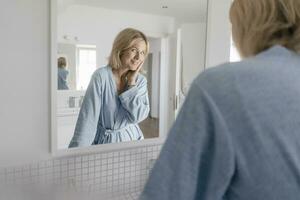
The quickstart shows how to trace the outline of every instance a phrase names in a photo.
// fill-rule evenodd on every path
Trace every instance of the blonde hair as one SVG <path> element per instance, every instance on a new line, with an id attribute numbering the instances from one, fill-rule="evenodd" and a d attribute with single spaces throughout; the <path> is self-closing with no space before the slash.
<path id="1" fill-rule="evenodd" d="M 233 39 L 236 46 L 242 57 L 247 57 L 255 55 L 275 45 L 281 45 L 296 52 L 300 52 L 300 0 L 234 0 L 231 6 L 230 13 L 230 20 L 232 24 L 232 29 Z"/>
<path id="2" fill-rule="evenodd" d="M 66 58 L 64 57 L 59 57 L 58 60 L 58 67 L 61 68 L 66 68 L 67 64 Z"/>
<path id="3" fill-rule="evenodd" d="M 147 37 L 141 31 L 131 28 L 127 28 L 123 30 L 116 36 L 116 37 L 113 44 L 111 52 L 109 58 L 109 63 L 108 61 L 109 66 L 113 68 L 113 69 L 117 69 L 121 67 L 122 65 L 120 57 L 124 52 L 127 49 L 131 47 L 133 41 L 137 39 L 142 39 L 146 44 L 146 50 L 145 55 L 147 55 L 149 51 L 149 43 Z"/>

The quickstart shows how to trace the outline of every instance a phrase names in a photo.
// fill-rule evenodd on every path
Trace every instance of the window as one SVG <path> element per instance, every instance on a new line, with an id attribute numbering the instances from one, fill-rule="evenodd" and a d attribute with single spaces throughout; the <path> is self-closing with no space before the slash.
<path id="1" fill-rule="evenodd" d="M 77 59 L 78 57 L 77 63 L 76 82 L 76 89 L 79 90 L 86 90 L 90 81 L 91 77 L 93 73 L 96 69 L 96 47 L 94 46 L 77 46 Z"/>

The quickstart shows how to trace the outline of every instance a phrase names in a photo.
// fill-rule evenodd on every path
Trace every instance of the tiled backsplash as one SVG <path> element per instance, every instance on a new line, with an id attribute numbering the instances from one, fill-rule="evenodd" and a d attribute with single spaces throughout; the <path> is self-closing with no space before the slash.
<path id="1" fill-rule="evenodd" d="M 103 153 L 98 153 L 48 160 L 21 166 L 6 168 L 0 170 L 0 182 L 3 191 L 5 187 L 11 186 L 19 188 L 15 186 L 36 186 L 40 187 L 45 186 L 53 186 L 62 192 L 71 191 L 80 194 L 97 194 L 98 199 L 137 199 L 143 187 L 151 169 L 160 151 L 161 145 L 154 145 L 119 151 Z M 0 200 L 1 199 L 1 190 L 0 192 Z"/>

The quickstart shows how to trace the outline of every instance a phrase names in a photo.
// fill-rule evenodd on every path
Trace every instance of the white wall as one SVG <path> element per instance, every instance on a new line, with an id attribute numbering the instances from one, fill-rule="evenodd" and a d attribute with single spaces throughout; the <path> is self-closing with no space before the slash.
<path id="1" fill-rule="evenodd" d="M 0 89 L 1 93 L 0 108 L 0 166 L 6 166 L 33 160 L 46 159 L 51 156 L 49 152 L 50 130 L 49 116 L 50 94 L 50 68 L 49 64 L 50 60 L 49 41 L 49 0 L 29 0 L 23 1 L 15 0 L 1 1 L 0 12 L 0 38 L 1 43 L 0 50 L 1 61 L 0 74 Z"/>
<path id="2" fill-rule="evenodd" d="M 185 94 L 189 88 L 189 87 L 193 80 L 198 74 L 204 70 L 205 60 L 205 45 L 206 23 L 190 23 L 186 24 L 181 24 L 181 31 L 182 53 L 182 80 L 182 84 L 181 88 Z"/>
<path id="3" fill-rule="evenodd" d="M 206 61 L 206 68 L 213 67 L 222 63 L 229 61 L 230 57 L 230 45 L 231 27 L 229 19 L 229 10 L 232 0 L 209 0 L 208 9 L 209 9 L 208 16 L 207 38 Z"/>
<path id="4" fill-rule="evenodd" d="M 107 64 L 107 59 L 110 53 L 113 41 L 118 32 L 125 28 L 130 27 L 136 28 L 142 31 L 149 36 L 154 37 L 166 35 L 172 32 L 174 27 L 174 18 L 161 16 L 138 13 L 113 10 L 97 7 L 92 7 L 81 5 L 73 5 L 58 15 L 58 22 L 57 37 L 60 42 L 64 42 L 63 36 L 67 35 L 72 38 L 76 36 L 79 39 L 78 44 L 88 44 L 97 46 L 97 66 L 103 66 Z"/>

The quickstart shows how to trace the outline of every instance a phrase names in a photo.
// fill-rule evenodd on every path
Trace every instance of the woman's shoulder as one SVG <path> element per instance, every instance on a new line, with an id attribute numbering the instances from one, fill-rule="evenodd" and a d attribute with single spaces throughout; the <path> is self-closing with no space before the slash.
<path id="1" fill-rule="evenodd" d="M 106 79 L 104 78 L 109 76 L 109 70 L 111 70 L 109 66 L 104 66 L 102 67 L 98 67 L 100 68 L 96 69 L 92 76 L 96 78 L 97 77 L 102 79 Z"/>
<path id="2" fill-rule="evenodd" d="M 105 82 L 106 82 L 108 75 L 108 70 L 109 70 L 107 66 L 103 66 L 105 67 L 100 67 L 94 71 L 91 77 L 90 82 L 92 82 L 96 84 L 101 84 L 101 85 Z"/>
<path id="3" fill-rule="evenodd" d="M 285 64 L 291 62 L 295 62 L 300 63 L 299 55 L 287 50 L 287 49 L 280 46 L 275 46 L 258 54 L 252 57 L 246 58 L 240 61 L 236 62 L 230 62 L 219 65 L 215 67 L 209 68 L 199 75 L 196 79 L 197 82 L 205 82 L 210 81 L 219 84 L 222 82 L 226 81 L 227 83 L 235 80 L 234 77 L 244 77 L 255 76 L 262 73 L 267 73 L 272 72 L 275 67 L 281 67 Z"/>
<path id="4" fill-rule="evenodd" d="M 196 77 L 193 83 L 199 87 L 207 91 L 219 93 L 221 92 L 219 91 L 230 91 L 233 87 L 234 89 L 234 85 L 238 84 L 238 80 L 242 77 L 246 77 L 250 74 L 256 73 L 256 70 L 254 66 L 259 65 L 257 60 L 255 59 L 248 59 L 250 60 L 245 60 L 238 62 L 227 62 L 205 70 Z"/>
<path id="5" fill-rule="evenodd" d="M 195 80 L 195 82 L 208 81 L 215 81 L 226 78 L 227 77 L 231 75 L 232 73 L 233 72 L 237 70 L 241 64 L 237 62 L 238 63 L 231 63 L 227 62 L 229 63 L 224 63 L 204 70 L 203 72 L 199 74 Z"/>
<path id="6" fill-rule="evenodd" d="M 96 75 L 101 75 L 108 74 L 108 73 L 110 69 L 110 67 L 108 66 L 104 66 L 97 68 L 94 73 Z"/>

